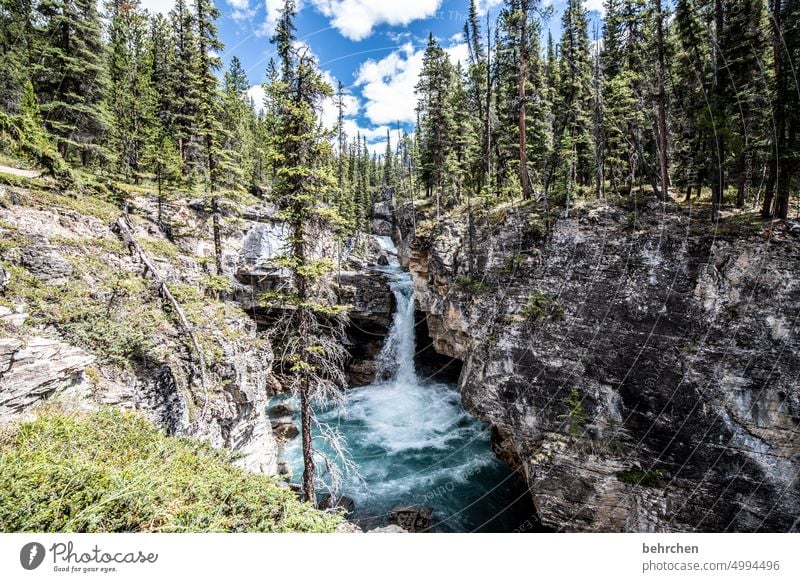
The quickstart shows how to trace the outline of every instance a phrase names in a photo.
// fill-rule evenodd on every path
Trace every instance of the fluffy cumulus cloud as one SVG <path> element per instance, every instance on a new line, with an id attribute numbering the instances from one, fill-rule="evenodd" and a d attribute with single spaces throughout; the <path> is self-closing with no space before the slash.
<path id="1" fill-rule="evenodd" d="M 255 6 L 251 4 L 251 0 L 227 0 L 228 5 L 230 6 L 232 18 L 237 21 L 249 20 L 254 16 L 257 10 Z"/>
<path id="2" fill-rule="evenodd" d="M 411 43 L 406 43 L 399 49 L 394 51 L 382 59 L 365 61 L 357 71 L 355 85 L 361 87 L 362 96 L 365 100 L 365 116 L 374 124 L 414 123 L 416 119 L 415 109 L 417 100 L 415 89 L 423 62 L 424 49 L 415 50 Z M 467 46 L 462 42 L 446 48 L 452 62 L 466 63 L 468 56 Z"/>
<path id="3" fill-rule="evenodd" d="M 265 91 L 261 84 L 257 85 L 251 86 L 247 93 L 248 98 L 252 99 L 254 103 L 255 108 L 259 111 L 263 110 L 264 105 Z"/>
<path id="4" fill-rule="evenodd" d="M 353 0 L 310 0 L 319 12 L 330 19 L 330 24 L 344 36 L 355 41 L 362 40 L 371 35 L 375 26 L 383 23 L 391 25 L 406 25 L 413 21 L 434 16 L 440 7 L 442 0 L 405 0 L 399 1 Z"/>
<path id="5" fill-rule="evenodd" d="M 497 6 L 503 2 L 503 0 L 478 0 L 477 4 L 478 12 L 483 15 L 489 10 Z"/>

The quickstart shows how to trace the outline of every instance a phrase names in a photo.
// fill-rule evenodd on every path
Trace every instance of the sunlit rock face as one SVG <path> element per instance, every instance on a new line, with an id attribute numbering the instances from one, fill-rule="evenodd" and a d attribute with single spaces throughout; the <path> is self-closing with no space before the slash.
<path id="1" fill-rule="evenodd" d="M 265 206 L 257 209 L 224 209 L 237 216 L 239 228 L 228 229 L 222 243 L 224 273 L 234 286 L 234 293 L 222 294 L 214 305 L 198 299 L 196 321 L 224 321 L 206 332 L 216 348 L 213 358 L 208 358 L 207 393 L 199 386 L 195 354 L 190 350 L 183 330 L 169 319 L 165 325 L 154 326 L 147 338 L 154 355 L 136 357 L 122 365 L 108 362 L 84 345 L 72 345 L 55 326 L 36 326 L 28 315 L 31 306 L 18 297 L 5 297 L 14 307 L 0 306 L 0 425 L 33 417 L 41 406 L 59 406 L 69 411 L 111 406 L 135 410 L 170 434 L 193 436 L 237 452 L 237 462 L 254 471 L 277 473 L 277 443 L 265 411 L 268 398 L 279 389 L 272 374 L 273 352 L 269 341 L 258 332 L 256 322 L 237 300 L 237 294 L 252 300 L 256 293 L 232 278 L 239 262 L 261 267 L 277 249 L 281 226 L 270 219 L 274 211 Z M 55 207 L 42 208 L 9 202 L 0 206 L 0 239 L 14 235 L 20 242 L 0 253 L 4 265 L 23 268 L 44 285 L 64 290 L 65 295 L 70 285 L 83 284 L 101 294 L 96 265 L 103 265 L 140 282 L 149 291 L 153 279 L 143 272 L 142 264 L 126 250 L 116 250 L 117 239 L 108 222 L 93 215 Z M 172 254 L 158 251 L 168 244 L 167 234 L 158 224 L 158 207 L 151 197 L 133 197 L 127 202 L 136 239 L 154 244 L 147 251 L 159 274 L 170 286 L 197 287 L 210 270 L 204 257 L 213 256 L 213 246 L 207 238 L 209 216 L 203 204 L 183 199 L 162 209 L 172 225 L 167 231 L 175 239 Z M 104 298 L 120 312 L 120 321 L 141 316 L 129 313 L 125 299 L 109 296 Z M 12 282 L 10 269 L 4 268 L 0 274 L 0 291 L 7 291 Z M 153 310 L 163 310 L 162 300 L 154 287 L 151 294 Z M 214 319 L 218 310 L 224 310 L 224 316 Z"/>
<path id="2" fill-rule="evenodd" d="M 795 477 L 800 467 L 800 342 L 796 322 L 800 307 L 800 240 L 787 229 L 770 238 L 757 231 L 740 231 L 724 224 L 716 231 L 682 211 L 640 205 L 637 211 L 599 205 L 576 208 L 547 228 L 542 217 L 524 208 L 509 208 L 498 216 L 476 216 L 472 237 L 461 223 L 433 220 L 406 207 L 399 209 L 400 255 L 412 273 L 418 308 L 426 313 L 433 347 L 440 353 L 464 361 L 459 384 L 466 409 L 494 426 L 496 452 L 523 468 L 544 526 L 570 531 L 794 531 L 800 511 L 800 484 Z"/>

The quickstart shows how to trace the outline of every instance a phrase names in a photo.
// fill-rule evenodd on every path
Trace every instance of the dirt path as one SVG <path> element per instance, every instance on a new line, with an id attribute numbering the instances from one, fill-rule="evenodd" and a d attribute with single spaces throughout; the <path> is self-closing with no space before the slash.
<path id="1" fill-rule="evenodd" d="M 25 170 L 11 167 L 0 164 L 0 173 L 3 173 L 25 178 L 37 178 L 42 175 L 40 171 L 30 170 Z"/>

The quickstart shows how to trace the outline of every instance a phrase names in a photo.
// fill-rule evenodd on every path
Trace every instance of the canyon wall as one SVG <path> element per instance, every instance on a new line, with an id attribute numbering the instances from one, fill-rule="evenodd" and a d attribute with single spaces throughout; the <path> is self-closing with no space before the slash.
<path id="1" fill-rule="evenodd" d="M 467 220 L 434 219 L 430 210 L 401 207 L 398 220 L 401 255 L 413 275 L 418 308 L 424 312 L 435 351 L 463 362 L 460 385 L 464 407 L 493 426 L 496 452 L 524 474 L 543 525 L 559 531 L 795 531 L 800 513 L 800 339 L 796 325 L 800 309 L 800 230 L 795 223 L 775 223 L 774 227 L 732 216 L 715 228 L 685 208 L 651 206 L 614 208 L 598 203 L 572 209 L 569 216 L 548 222 L 530 206 L 477 209 L 471 230 Z"/>

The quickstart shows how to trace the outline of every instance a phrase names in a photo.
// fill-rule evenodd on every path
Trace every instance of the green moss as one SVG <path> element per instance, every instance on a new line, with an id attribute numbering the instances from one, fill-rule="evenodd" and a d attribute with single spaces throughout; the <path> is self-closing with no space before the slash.
<path id="1" fill-rule="evenodd" d="M 114 410 L 104 410 L 87 415 L 68 417 L 52 412 L 46 413 L 33 422 L 19 425 L 0 441 L 0 531 L 85 532 L 330 532 L 343 520 L 339 515 L 321 512 L 299 501 L 293 492 L 279 486 L 275 479 L 245 471 L 232 465 L 230 453 L 212 449 L 209 445 L 186 438 L 167 437 L 136 414 Z"/>
<path id="2" fill-rule="evenodd" d="M 505 258 L 503 266 L 500 270 L 501 273 L 505 275 L 513 275 L 520 267 L 523 263 L 523 260 L 520 254 L 516 254 Z"/>
<path id="3" fill-rule="evenodd" d="M 483 280 L 477 279 L 467 276 L 459 276 L 456 281 L 456 287 L 465 292 L 474 295 L 482 294 L 488 292 L 492 287 L 489 283 Z"/>
<path id="4" fill-rule="evenodd" d="M 173 243 L 167 240 L 143 238 L 139 241 L 140 245 L 149 255 L 153 255 L 169 259 L 173 259 L 177 257 L 179 253 L 177 246 Z"/>
<path id="5" fill-rule="evenodd" d="M 664 474 L 659 470 L 653 470 L 632 469 L 619 472 L 616 475 L 618 480 L 624 483 L 631 485 L 647 487 L 654 487 L 659 485 L 664 478 Z"/>
<path id="6" fill-rule="evenodd" d="M 549 316 L 559 319 L 563 319 L 564 315 L 563 309 L 559 306 L 556 300 L 545 293 L 538 290 L 530 294 L 528 301 L 519 314 L 528 321 L 539 321 Z"/>
<path id="7" fill-rule="evenodd" d="M 0 172 L 0 184 L 14 187 L 27 188 L 34 188 L 40 186 L 40 184 L 37 179 Z"/>
<path id="8" fill-rule="evenodd" d="M 103 193 L 99 194 L 90 188 L 86 193 L 75 196 L 66 195 L 59 192 L 48 190 L 41 184 L 32 184 L 29 191 L 20 193 L 21 204 L 49 211 L 53 208 L 62 208 L 74 211 L 82 215 L 95 217 L 107 223 L 113 222 L 121 213 L 120 208 L 110 194 Z"/>

